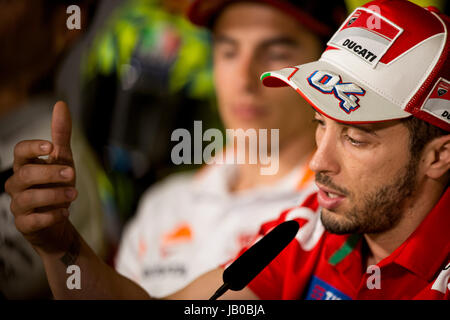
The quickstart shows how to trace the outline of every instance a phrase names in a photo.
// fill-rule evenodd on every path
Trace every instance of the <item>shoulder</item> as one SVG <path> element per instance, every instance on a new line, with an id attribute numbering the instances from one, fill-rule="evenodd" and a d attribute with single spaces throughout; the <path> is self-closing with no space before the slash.
<path id="1" fill-rule="evenodd" d="M 185 207 L 186 198 L 182 191 L 188 189 L 192 181 L 193 173 L 178 173 L 172 175 L 153 185 L 144 192 L 139 201 L 136 213 L 125 225 L 121 243 L 131 241 L 133 241 L 143 236 L 148 237 L 157 237 L 167 225 L 179 220 L 180 216 L 184 211 L 180 209 Z"/>
<path id="2" fill-rule="evenodd" d="M 158 219 L 170 220 L 174 219 L 178 216 L 177 212 L 181 212 L 181 209 L 186 206 L 186 202 L 190 200 L 189 192 L 192 188 L 194 172 L 185 172 L 171 175 L 149 187 L 142 195 L 139 201 L 136 213 L 129 224 L 134 226 L 134 228 L 148 228 L 148 226 L 157 224 Z"/>
<path id="3" fill-rule="evenodd" d="M 299 223 L 300 227 L 299 231 L 296 236 L 296 240 L 303 250 L 308 251 L 313 249 L 325 233 L 325 229 L 320 218 L 320 208 L 317 199 L 317 192 L 314 191 L 310 193 L 300 205 L 284 210 L 277 219 L 268 222 L 262 225 L 260 229 L 260 236 L 263 236 L 272 230 L 276 226 L 284 221 L 295 220 Z"/>
<path id="4" fill-rule="evenodd" d="M 300 223 L 300 227 L 310 223 L 315 224 L 321 224 L 320 219 L 320 208 L 317 199 L 317 192 L 313 191 L 305 197 L 305 200 L 299 205 L 286 209 L 279 215 L 277 219 L 268 222 L 262 225 L 261 229 L 261 233 L 264 234 L 268 233 L 269 231 L 277 225 L 285 221 L 291 220 L 295 220 Z"/>

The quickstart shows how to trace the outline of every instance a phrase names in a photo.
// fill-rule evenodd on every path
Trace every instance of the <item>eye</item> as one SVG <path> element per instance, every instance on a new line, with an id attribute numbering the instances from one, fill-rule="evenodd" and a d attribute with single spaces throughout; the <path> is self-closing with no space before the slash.
<path id="1" fill-rule="evenodd" d="M 344 135 L 344 138 L 354 146 L 359 147 L 360 147 L 366 144 L 365 142 L 354 139 L 348 135 L 346 135 L 348 134 Z"/>
<path id="2" fill-rule="evenodd" d="M 235 50 L 231 50 L 230 49 L 226 50 L 222 50 L 222 52 L 220 52 L 220 56 L 225 59 L 231 59 L 235 57 L 236 55 L 236 54 Z"/>
<path id="3" fill-rule="evenodd" d="M 296 62 L 292 62 L 293 60 L 293 55 L 291 51 L 289 50 L 269 49 L 268 51 L 264 52 L 259 55 L 259 59 L 261 60 L 261 64 L 262 62 L 270 68 L 277 68 L 278 66 L 282 66 L 289 65 Z"/>
<path id="4" fill-rule="evenodd" d="M 266 55 L 266 57 L 267 59 L 273 61 L 282 61 L 290 59 L 290 55 L 288 53 L 282 52 L 271 52 Z"/>
<path id="5" fill-rule="evenodd" d="M 233 59 L 237 54 L 238 50 L 234 46 L 226 44 L 216 44 L 214 47 L 214 55 L 222 59 Z"/>

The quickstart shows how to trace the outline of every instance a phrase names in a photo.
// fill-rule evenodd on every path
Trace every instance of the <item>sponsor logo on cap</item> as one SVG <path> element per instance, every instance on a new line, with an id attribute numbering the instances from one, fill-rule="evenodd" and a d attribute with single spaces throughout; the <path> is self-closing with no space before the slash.
<path id="1" fill-rule="evenodd" d="M 437 90 L 438 96 L 442 96 L 448 92 L 448 90 L 443 88 L 440 88 Z"/>
<path id="2" fill-rule="evenodd" d="M 365 8 L 358 8 L 347 20 L 328 42 L 328 45 L 343 49 L 354 54 L 372 66 L 375 67 L 386 52 L 392 45 L 403 30 L 395 24 L 376 12 Z"/>
<path id="3" fill-rule="evenodd" d="M 435 84 L 429 95 L 425 100 L 421 108 L 421 109 L 434 116 L 450 124 L 450 94 L 447 92 L 450 91 L 450 81 L 443 78 L 439 78 Z"/>
<path id="4" fill-rule="evenodd" d="M 343 46 L 348 48 L 366 60 L 370 62 L 373 62 L 377 57 L 377 55 L 372 52 L 355 41 L 349 40 L 351 39 L 346 39 L 342 44 Z"/>
<path id="5" fill-rule="evenodd" d="M 307 79 L 308 82 L 312 87 L 325 94 L 329 94 L 333 93 L 336 98 L 340 101 L 339 106 L 342 110 L 348 114 L 356 110 L 360 107 L 359 103 L 359 99 L 357 96 L 365 96 L 365 90 L 353 83 L 348 82 L 346 83 L 342 82 L 341 76 L 328 71 L 317 70 L 310 75 Z"/>
<path id="6" fill-rule="evenodd" d="M 356 12 L 350 17 L 348 22 L 347 25 L 348 26 L 349 26 L 355 22 L 360 15 L 360 12 L 358 11 Z"/>

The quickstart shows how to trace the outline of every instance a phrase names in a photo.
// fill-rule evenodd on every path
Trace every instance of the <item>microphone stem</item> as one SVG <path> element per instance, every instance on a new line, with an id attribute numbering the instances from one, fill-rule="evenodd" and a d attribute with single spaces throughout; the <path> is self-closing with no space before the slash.
<path id="1" fill-rule="evenodd" d="M 212 295 L 209 300 L 216 300 L 221 296 L 229 289 L 229 285 L 226 283 L 225 283 Z"/>

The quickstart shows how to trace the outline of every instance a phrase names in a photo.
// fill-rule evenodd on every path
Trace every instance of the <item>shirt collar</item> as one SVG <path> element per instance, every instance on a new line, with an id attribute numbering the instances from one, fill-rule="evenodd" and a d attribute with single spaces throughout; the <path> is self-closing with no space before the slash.
<path id="1" fill-rule="evenodd" d="M 414 232 L 390 255 L 381 261 L 378 265 L 382 267 L 392 263 L 398 264 L 427 281 L 431 281 L 443 265 L 448 262 L 448 257 L 450 250 L 449 232 L 450 220 L 450 191 L 448 187 L 437 203 Z M 361 235 L 341 235 L 329 234 L 330 240 L 325 248 L 325 257 L 329 263 L 342 273 L 359 276 L 363 266 L 362 239 Z M 352 272 L 348 271 L 351 268 Z"/>
<path id="2" fill-rule="evenodd" d="M 197 193 L 206 196 L 239 197 L 254 198 L 261 196 L 265 198 L 276 198 L 283 194 L 297 192 L 301 189 L 305 188 L 312 184 L 314 180 L 307 165 L 299 165 L 292 169 L 290 173 L 280 179 L 276 184 L 268 186 L 262 186 L 236 194 L 231 193 L 229 187 L 238 173 L 237 165 L 231 164 L 224 164 L 220 165 L 215 164 L 208 165 L 198 171 L 194 181 L 193 190 Z"/>
<path id="3" fill-rule="evenodd" d="M 450 221 L 450 188 L 447 188 L 438 202 L 425 218 L 419 226 L 402 245 L 393 252 L 392 257 L 393 262 L 402 266 L 424 279 L 428 281 L 432 280 L 436 273 L 448 259 L 450 248 L 450 235 L 449 231 Z"/>

